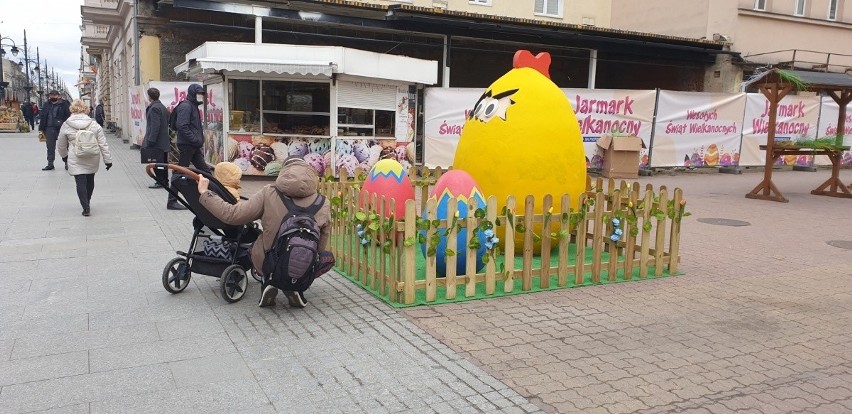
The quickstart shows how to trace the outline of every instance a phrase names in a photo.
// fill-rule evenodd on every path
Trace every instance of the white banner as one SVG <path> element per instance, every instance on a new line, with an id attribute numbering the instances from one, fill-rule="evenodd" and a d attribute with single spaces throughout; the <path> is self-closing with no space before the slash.
<path id="1" fill-rule="evenodd" d="M 424 95 L 424 164 L 431 169 L 438 166 L 445 168 L 452 165 L 459 138 L 468 112 L 477 101 L 484 91 L 480 88 L 426 88 Z"/>
<path id="2" fill-rule="evenodd" d="M 745 93 L 732 94 L 689 92 L 660 91 L 657 102 L 657 113 L 651 160 L 651 167 L 675 167 L 732 166 L 738 164 L 743 124 L 743 116 L 746 102 Z"/>
<path id="3" fill-rule="evenodd" d="M 606 134 L 632 134 L 641 138 L 647 147 L 650 143 L 656 91 L 623 90 L 562 89 L 574 109 L 583 138 L 587 161 L 594 167 L 602 163 L 600 157 L 594 157 L 597 153 L 595 143 L 600 136 Z M 452 165 L 459 138 L 468 112 L 484 92 L 482 88 L 426 88 L 425 93 L 424 164 L 431 168 L 438 166 L 446 168 Z M 642 157 L 643 165 L 647 165 L 648 157 L 647 150 L 643 150 Z"/>
<path id="4" fill-rule="evenodd" d="M 837 131 L 839 112 L 839 105 L 830 97 L 822 97 L 819 125 L 817 136 L 821 138 L 828 137 L 836 137 Z M 852 104 L 847 105 L 844 123 L 844 136 L 843 145 L 852 146 Z M 852 152 L 845 151 L 842 158 L 842 164 L 847 165 L 852 165 Z M 817 164 L 831 164 L 826 156 L 817 156 Z"/>
<path id="5" fill-rule="evenodd" d="M 603 161 L 602 155 L 595 144 L 602 135 L 633 135 L 641 138 L 643 145 L 640 155 L 640 167 L 648 166 L 649 156 L 648 149 L 651 143 L 652 122 L 654 114 L 656 91 L 652 90 L 562 89 L 568 98 L 575 113 L 583 139 L 588 167 L 602 169 Z"/>
<path id="6" fill-rule="evenodd" d="M 820 98 L 816 96 L 808 96 L 788 95 L 778 104 L 775 141 L 810 139 L 817 139 L 817 125 L 819 114 Z M 743 135 L 739 165 L 746 166 L 753 166 L 764 165 L 765 159 L 765 151 L 759 149 L 759 145 L 765 145 L 767 141 L 769 124 L 769 102 L 763 94 L 759 93 L 747 93 L 745 114 L 743 124 Z M 800 156 L 790 155 L 778 159 L 775 163 L 789 165 L 811 165 L 813 157 L 804 155 Z"/>
<path id="7" fill-rule="evenodd" d="M 141 146 L 143 142 L 146 128 L 146 120 L 145 111 L 148 101 L 146 91 L 147 88 L 143 86 L 130 86 L 128 89 L 129 115 L 130 124 L 129 139 L 131 143 Z"/>

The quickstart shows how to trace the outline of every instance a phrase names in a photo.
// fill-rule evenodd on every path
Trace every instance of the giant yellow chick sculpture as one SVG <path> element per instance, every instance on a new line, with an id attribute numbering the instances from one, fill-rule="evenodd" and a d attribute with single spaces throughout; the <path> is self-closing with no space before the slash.
<path id="1" fill-rule="evenodd" d="M 535 211 L 540 214 L 543 197 L 547 194 L 553 195 L 553 213 L 557 217 L 561 206 L 561 195 L 569 193 L 573 208 L 578 207 L 579 197 L 586 187 L 586 166 L 581 133 L 573 110 L 566 96 L 549 78 L 550 55 L 543 52 L 534 57 L 529 51 L 521 50 L 514 55 L 513 69 L 491 84 L 480 98 L 466 120 L 456 152 L 453 167 L 467 172 L 476 180 L 484 194 L 497 196 L 499 206 L 505 205 L 508 195 L 516 197 L 516 215 L 524 215 L 524 197 L 532 195 L 536 198 Z M 535 231 L 541 235 L 540 227 Z"/>

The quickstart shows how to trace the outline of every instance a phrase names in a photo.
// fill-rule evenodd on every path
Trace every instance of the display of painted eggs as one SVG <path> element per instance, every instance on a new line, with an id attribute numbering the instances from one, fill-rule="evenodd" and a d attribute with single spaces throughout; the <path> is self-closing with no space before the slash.
<path id="1" fill-rule="evenodd" d="M 289 143 L 288 148 L 288 156 L 304 157 L 309 151 L 309 147 L 308 143 L 303 140 L 294 139 Z"/>
<path id="2" fill-rule="evenodd" d="M 243 142 L 239 142 L 239 157 L 247 159 L 247 160 L 251 158 L 251 154 L 254 148 L 254 146 L 251 142 L 241 141 Z"/>
<path id="3" fill-rule="evenodd" d="M 350 154 L 344 154 L 342 155 L 338 155 L 337 162 L 336 170 L 345 169 L 347 174 L 351 177 L 355 177 L 355 170 L 359 164 L 357 159 L 354 155 Z"/>
<path id="4" fill-rule="evenodd" d="M 329 151 L 331 147 L 331 140 L 328 138 L 319 138 L 317 139 L 313 139 L 309 144 L 309 152 L 314 153 L 318 153 L 323 154 Z"/>
<path id="5" fill-rule="evenodd" d="M 316 170 L 319 176 L 323 175 L 325 169 L 323 156 L 320 153 L 312 152 L 305 155 L 303 159 L 311 166 Z"/>
<path id="6" fill-rule="evenodd" d="M 359 163 L 366 162 L 369 158 L 370 153 L 369 148 L 364 142 L 355 142 L 352 146 L 353 155 L 358 159 Z"/>
<path id="7" fill-rule="evenodd" d="M 251 153 L 250 161 L 252 165 L 259 170 L 264 170 L 269 162 L 275 159 L 275 155 L 273 149 L 269 145 L 265 144 L 257 144 L 254 148 Z"/>
<path id="8" fill-rule="evenodd" d="M 289 156 L 289 150 L 287 144 L 280 142 L 274 142 L 271 146 L 275 155 L 275 159 L 283 161 Z"/>
<path id="9" fill-rule="evenodd" d="M 272 161 L 267 164 L 264 170 L 264 175 L 269 176 L 278 176 L 283 166 L 281 161 Z"/>
<path id="10" fill-rule="evenodd" d="M 485 199 L 473 178 L 465 172 L 460 170 L 451 170 L 439 177 L 428 198 L 437 201 L 436 218 L 440 220 L 448 220 L 447 206 L 451 203 L 456 203 L 459 220 L 466 219 L 469 215 L 473 215 L 475 210 L 479 208 L 487 208 Z M 457 245 L 448 247 L 455 252 L 455 256 L 456 275 L 464 275 L 466 271 L 467 250 L 469 233 L 467 228 L 463 228 L 456 233 Z M 437 274 L 442 277 L 446 277 L 446 261 L 447 237 L 443 235 L 446 228 L 439 228 L 438 232 L 442 235 L 436 251 Z M 484 265 L 482 258 L 486 250 L 485 235 L 478 229 L 475 236 L 479 238 L 480 246 L 476 252 L 476 271 L 481 270 Z M 423 244 L 420 249 L 426 256 L 427 245 Z M 421 213 L 425 218 L 426 210 Z M 425 237 L 426 231 L 420 231 Z"/>
<path id="11" fill-rule="evenodd" d="M 455 155 L 453 168 L 466 171 L 476 180 L 484 194 L 497 197 L 498 206 L 504 206 L 508 196 L 513 195 L 519 201 L 515 209 L 518 215 L 524 214 L 524 197 L 531 195 L 536 198 L 535 212 L 541 214 L 542 198 L 548 194 L 553 195 L 554 211 L 561 211 L 561 195 L 569 194 L 573 208 L 577 209 L 580 196 L 586 189 L 585 154 L 582 137 L 574 111 L 565 94 L 549 77 L 550 54 L 544 53 L 534 56 L 528 51 L 522 50 L 515 53 L 512 69 L 489 86 L 474 105 L 464 125 Z M 518 243 L 517 248 L 522 249 L 522 243 Z M 535 233 L 542 234 L 540 227 Z"/>
<path id="12" fill-rule="evenodd" d="M 364 207 L 374 194 L 379 201 L 384 195 L 385 199 L 384 211 L 386 216 L 392 215 L 396 218 L 404 217 L 406 200 L 415 200 L 414 188 L 403 166 L 397 160 L 381 160 L 370 169 L 359 195 L 359 206 Z M 395 210 L 390 211 L 391 199 L 395 204 Z"/>
<path id="13" fill-rule="evenodd" d="M 238 166 L 243 173 L 245 173 L 249 171 L 252 166 L 250 162 L 247 158 L 241 158 L 234 159 L 233 163 Z"/>

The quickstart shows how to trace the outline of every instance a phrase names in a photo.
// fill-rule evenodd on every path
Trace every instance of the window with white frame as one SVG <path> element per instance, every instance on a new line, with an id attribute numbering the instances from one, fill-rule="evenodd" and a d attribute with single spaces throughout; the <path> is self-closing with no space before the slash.
<path id="1" fill-rule="evenodd" d="M 534 14 L 541 15 L 553 17 L 562 17 L 563 9 L 562 4 L 563 0 L 535 0 Z"/>
<path id="2" fill-rule="evenodd" d="M 766 10 L 766 4 L 767 0 L 755 0 L 755 4 L 754 8 L 755 10 L 764 11 Z"/>
<path id="3" fill-rule="evenodd" d="M 806 0 L 795 0 L 795 2 L 794 15 L 799 16 L 805 16 Z"/>
<path id="4" fill-rule="evenodd" d="M 837 0 L 830 0 L 829 3 L 829 7 L 828 14 L 827 16 L 828 20 L 836 20 L 837 18 L 838 5 L 839 1 Z"/>
<path id="5" fill-rule="evenodd" d="M 491 6 L 492 4 L 492 0 L 469 0 L 470 5 L 471 4 L 480 5 Z"/>

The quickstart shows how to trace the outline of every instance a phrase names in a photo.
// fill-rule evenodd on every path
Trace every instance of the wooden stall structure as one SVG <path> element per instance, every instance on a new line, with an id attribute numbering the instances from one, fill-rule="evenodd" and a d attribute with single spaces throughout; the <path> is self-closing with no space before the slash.
<path id="1" fill-rule="evenodd" d="M 849 149 L 843 142 L 846 107 L 852 100 L 852 76 L 842 73 L 834 73 L 771 69 L 751 81 L 752 84 L 759 83 L 758 88 L 769 101 L 769 120 L 767 144 L 759 147 L 766 152 L 764 178 L 752 191 L 746 194 L 747 198 L 785 202 L 789 202 L 772 181 L 773 163 L 777 157 L 785 155 L 826 155 L 832 163 L 831 177 L 814 190 L 810 194 L 848 198 L 852 198 L 852 191 L 840 181 L 839 175 L 842 152 Z M 775 143 L 775 136 L 778 104 L 791 91 L 806 90 L 829 95 L 840 106 L 835 144 L 832 148 L 804 148 L 793 145 L 780 146 Z"/>
<path id="2" fill-rule="evenodd" d="M 436 219 L 436 202 L 425 197 L 443 171 L 415 168 L 408 173 L 418 192 L 418 200 L 407 200 L 404 217 L 386 217 L 384 199 L 359 200 L 360 179 L 341 173 L 340 180 L 326 179 L 319 190 L 332 200 L 332 251 L 336 257 L 338 270 L 356 283 L 395 306 L 439 303 L 533 291 L 616 282 L 673 275 L 678 273 L 681 219 L 686 213 L 681 189 L 669 190 L 662 186 L 656 193 L 652 186 L 601 179 L 587 182 L 587 191 L 580 197 L 578 209 L 572 210 L 569 195 L 560 195 L 561 209 L 552 209 L 555 198 L 549 195 L 540 200 L 527 196 L 499 201 L 492 197 L 487 200 L 487 207 L 463 218 L 455 218 L 455 203 L 448 203 L 447 219 Z M 480 272 L 475 269 L 476 246 L 467 245 L 464 274 L 457 274 L 455 252 L 446 251 L 446 277 L 438 277 L 435 252 L 430 252 L 435 235 L 446 238 L 448 246 L 455 246 L 457 233 L 464 228 L 477 230 L 491 227 L 504 243 L 502 250 L 486 250 L 486 265 Z M 543 214 L 514 214 L 517 205 L 525 205 L 525 211 L 540 210 Z M 616 228 L 620 230 L 619 237 L 614 237 Z M 394 211 L 394 200 L 389 208 Z"/>

